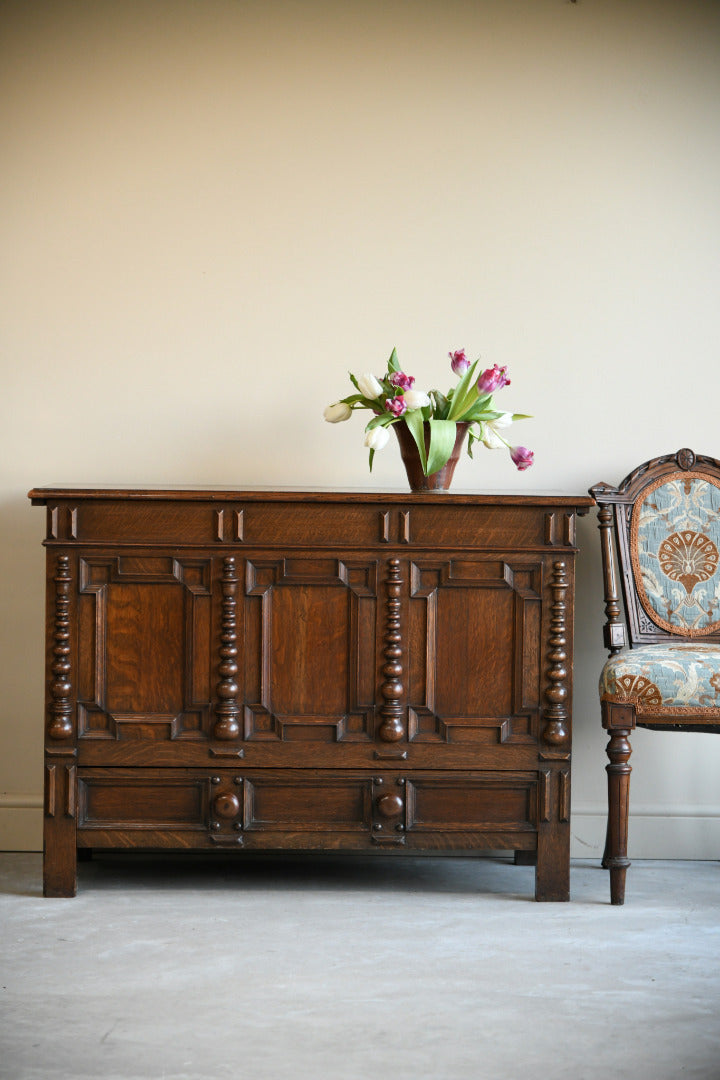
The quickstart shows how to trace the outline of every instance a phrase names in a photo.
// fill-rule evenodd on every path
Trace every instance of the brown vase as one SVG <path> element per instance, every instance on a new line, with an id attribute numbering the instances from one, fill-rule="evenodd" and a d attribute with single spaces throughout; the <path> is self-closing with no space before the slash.
<path id="1" fill-rule="evenodd" d="M 454 448 L 446 464 L 439 470 L 427 476 L 423 472 L 420 456 L 417 445 L 407 425 L 402 420 L 392 425 L 398 439 L 402 459 L 405 466 L 411 490 L 415 492 L 432 491 L 445 491 L 449 490 L 453 476 L 470 424 L 466 422 L 456 422 L 457 433 Z M 426 453 L 429 446 L 430 438 L 429 423 L 424 423 Z"/>

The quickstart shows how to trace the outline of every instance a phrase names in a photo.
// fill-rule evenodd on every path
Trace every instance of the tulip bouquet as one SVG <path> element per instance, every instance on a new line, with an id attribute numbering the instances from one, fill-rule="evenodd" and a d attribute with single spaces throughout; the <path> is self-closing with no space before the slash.
<path id="1" fill-rule="evenodd" d="M 534 453 L 523 446 L 514 446 L 501 434 L 513 421 L 528 418 L 526 414 L 497 411 L 493 405 L 492 394 L 510 384 L 506 367 L 493 366 L 476 375 L 480 360 L 470 363 L 462 349 L 448 354 L 452 371 L 460 380 L 446 395 L 437 390 L 422 391 L 414 388 L 415 379 L 401 370 L 395 348 L 388 361 L 386 374 L 381 378 L 369 373 L 358 376 L 350 373 L 350 378 L 357 392 L 327 407 L 323 415 L 328 422 L 336 423 L 348 420 L 356 409 L 367 409 L 373 414 L 365 429 L 365 446 L 369 448 L 369 463 L 371 471 L 375 452 L 384 448 L 389 440 L 389 428 L 395 423 L 405 423 L 416 443 L 425 477 L 439 470 L 447 463 L 455 445 L 458 423 L 469 423 L 467 451 L 472 458 L 472 443 L 478 441 L 490 449 L 508 448 L 513 462 L 520 471 L 533 464 Z M 426 447 L 425 422 L 429 427 L 429 439 Z"/>

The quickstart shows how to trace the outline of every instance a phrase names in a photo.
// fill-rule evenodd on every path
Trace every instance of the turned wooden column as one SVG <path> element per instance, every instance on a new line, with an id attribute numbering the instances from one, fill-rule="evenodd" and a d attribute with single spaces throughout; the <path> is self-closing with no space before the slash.
<path id="1" fill-rule="evenodd" d="M 75 743 L 73 664 L 71 593 L 73 584 L 70 559 L 66 554 L 58 554 L 51 583 L 54 589 L 54 610 L 52 614 L 52 630 L 53 644 L 47 689 L 48 705 L 45 746 L 44 806 L 44 859 L 43 892 L 46 897 L 75 896 L 77 885 L 76 820 L 77 816 L 77 754 Z"/>
<path id="2" fill-rule="evenodd" d="M 608 823 L 605 849 L 602 866 L 610 871 L 611 903 L 618 906 L 624 903 L 626 873 L 630 863 L 627 856 L 629 809 L 630 767 L 631 746 L 629 740 L 630 733 L 635 727 L 635 715 L 632 706 L 602 702 L 602 722 L 610 737 L 607 747 L 609 763 L 606 767 L 608 778 Z"/>
<path id="3" fill-rule="evenodd" d="M 396 742 L 404 738 L 405 732 L 402 720 L 404 711 L 402 699 L 404 692 L 403 684 L 401 619 L 400 618 L 402 581 L 400 571 L 400 559 L 393 558 L 388 561 L 386 584 L 386 628 L 383 653 L 385 658 L 385 663 L 382 669 L 384 680 L 381 686 L 383 704 L 380 709 L 382 720 L 379 730 L 379 737 L 384 742 Z"/>
<path id="4" fill-rule="evenodd" d="M 224 559 L 222 581 L 222 622 L 219 673 L 220 677 L 217 687 L 216 721 L 213 732 L 215 738 L 221 740 L 235 740 L 239 735 L 240 731 L 238 719 L 239 714 L 238 697 L 239 689 L 237 681 L 238 672 L 237 655 L 237 602 L 238 582 L 235 557 L 229 556 Z"/>

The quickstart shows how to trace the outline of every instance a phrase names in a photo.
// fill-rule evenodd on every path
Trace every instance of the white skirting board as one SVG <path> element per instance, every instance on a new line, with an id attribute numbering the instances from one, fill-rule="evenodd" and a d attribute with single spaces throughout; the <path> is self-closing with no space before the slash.
<path id="1" fill-rule="evenodd" d="M 635 805 L 631 803 L 629 824 L 628 855 L 630 859 L 665 859 L 720 860 L 720 806 L 693 806 L 668 808 L 661 805 Z M 588 858 L 601 857 L 604 848 L 607 819 L 607 807 L 598 805 L 586 806 L 573 807 L 571 819 L 571 858 Z"/>
<path id="2" fill-rule="evenodd" d="M 12 795 L 0 793 L 0 851 L 35 851 L 42 850 L 42 819 L 43 801 L 41 795 L 23 794 Z"/>
<path id="3" fill-rule="evenodd" d="M 713 860 L 720 859 L 720 806 L 705 806 L 673 807 L 671 812 L 659 805 L 631 806 L 629 833 L 629 857 L 640 859 L 688 859 Z M 42 798 L 38 795 L 0 795 L 0 851 L 42 851 Z M 571 858 L 600 858 L 604 847 L 607 813 L 605 806 L 596 805 L 574 807 L 572 814 Z"/>

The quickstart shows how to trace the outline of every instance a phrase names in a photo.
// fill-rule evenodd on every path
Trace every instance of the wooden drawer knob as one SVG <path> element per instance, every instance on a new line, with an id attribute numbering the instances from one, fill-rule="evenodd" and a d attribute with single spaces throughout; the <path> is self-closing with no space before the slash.
<path id="1" fill-rule="evenodd" d="M 403 801 L 397 794 L 387 793 L 378 798 L 376 804 L 378 812 L 384 817 L 389 818 L 396 816 L 402 812 L 403 806 Z"/>
<path id="2" fill-rule="evenodd" d="M 225 819 L 236 817 L 240 810 L 240 802 L 237 796 L 233 793 L 221 793 L 215 798 L 213 806 L 215 814 L 219 817 Z"/>

